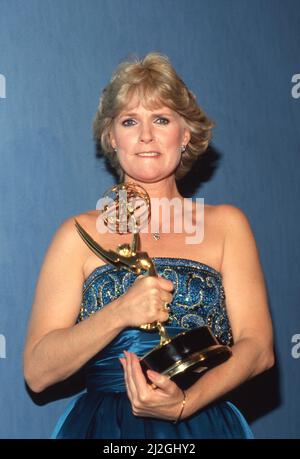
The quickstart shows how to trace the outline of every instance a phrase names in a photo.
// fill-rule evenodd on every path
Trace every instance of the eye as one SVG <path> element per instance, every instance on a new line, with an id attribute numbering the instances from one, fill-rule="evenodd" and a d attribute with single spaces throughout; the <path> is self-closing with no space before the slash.
<path id="1" fill-rule="evenodd" d="M 135 124 L 135 120 L 131 118 L 127 119 L 125 119 L 122 123 L 123 126 L 127 127 L 131 126 Z"/>
<path id="2" fill-rule="evenodd" d="M 158 124 L 162 124 L 165 125 L 169 124 L 169 119 L 168 119 L 164 117 L 160 117 L 155 121 L 158 121 Z"/>

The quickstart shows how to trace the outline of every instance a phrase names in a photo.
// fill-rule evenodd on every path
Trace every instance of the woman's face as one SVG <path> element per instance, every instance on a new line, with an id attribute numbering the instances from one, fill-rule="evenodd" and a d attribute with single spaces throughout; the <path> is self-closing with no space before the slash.
<path id="1" fill-rule="evenodd" d="M 156 182 L 165 178 L 173 174 L 181 159 L 181 145 L 186 146 L 190 139 L 190 134 L 189 130 L 185 125 L 182 117 L 171 109 L 165 106 L 152 110 L 145 108 L 139 100 L 135 97 L 130 105 L 126 106 L 114 120 L 110 134 L 111 143 L 113 148 L 117 148 L 118 157 L 120 164 L 126 175 L 138 181 L 151 182 Z"/>

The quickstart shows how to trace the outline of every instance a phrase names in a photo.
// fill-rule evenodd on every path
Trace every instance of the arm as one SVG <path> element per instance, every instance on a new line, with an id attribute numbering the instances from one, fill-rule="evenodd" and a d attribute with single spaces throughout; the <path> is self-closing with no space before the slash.
<path id="1" fill-rule="evenodd" d="M 82 287 L 84 279 L 82 267 L 89 251 L 82 241 L 75 228 L 72 218 L 63 223 L 55 235 L 45 257 L 38 281 L 36 290 L 24 353 L 24 373 L 25 379 L 33 391 L 40 392 L 50 385 L 65 379 L 74 373 L 115 338 L 127 326 L 138 326 L 144 323 L 150 323 L 156 320 L 165 321 L 168 317 L 167 312 L 162 310 L 161 305 L 164 301 L 168 302 L 172 301 L 171 292 L 173 288 L 172 282 L 162 278 L 147 278 L 139 279 L 125 294 L 108 304 L 102 309 L 96 312 L 82 322 L 76 324 L 82 298 Z M 85 228 L 89 222 L 83 221 Z"/>
<path id="2" fill-rule="evenodd" d="M 104 308 L 85 320 L 75 325 L 82 298 L 82 285 L 84 280 L 82 268 L 86 254 L 86 250 L 75 229 L 73 220 L 71 217 L 62 224 L 55 235 L 47 252 L 40 273 L 36 289 L 24 352 L 24 373 L 25 379 L 33 391 L 39 392 L 54 383 L 65 379 L 76 371 L 94 355 L 109 343 L 122 330 L 122 325 L 116 312 L 118 308 L 118 300 L 114 301 Z"/>
<path id="3" fill-rule="evenodd" d="M 182 418 L 188 417 L 249 379 L 271 367 L 274 363 L 272 328 L 270 315 L 268 309 L 266 290 L 255 241 L 248 220 L 239 209 L 232 206 L 224 205 L 219 208 L 225 230 L 223 259 L 222 268 L 223 281 L 226 297 L 226 305 L 235 343 L 232 347 L 233 356 L 227 361 L 204 374 L 197 382 L 186 391 L 187 396 Z M 126 354 L 126 359 L 122 361 L 126 377 L 129 395 L 135 412 L 139 415 L 155 416 L 167 419 L 176 419 L 182 398 L 175 383 L 169 380 L 164 376 L 151 372 L 148 376 L 159 387 L 161 391 L 153 391 L 143 380 L 136 356 Z M 177 405 L 173 404 L 177 399 Z"/>
<path id="4" fill-rule="evenodd" d="M 272 367 L 274 363 L 272 325 L 268 307 L 267 297 L 264 280 L 256 244 L 248 220 L 241 210 L 232 206 L 225 205 L 220 207 L 224 223 L 225 231 L 224 248 L 222 268 L 223 282 L 226 298 L 226 306 L 233 334 L 234 344 L 232 348 L 233 356 L 224 363 L 204 374 L 187 392 L 187 400 L 184 415 L 186 417 L 235 388 L 247 380 Z"/>

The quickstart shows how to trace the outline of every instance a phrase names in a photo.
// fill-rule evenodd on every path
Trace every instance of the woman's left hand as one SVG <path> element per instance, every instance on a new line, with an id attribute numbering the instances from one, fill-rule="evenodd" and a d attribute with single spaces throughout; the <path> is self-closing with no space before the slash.
<path id="1" fill-rule="evenodd" d="M 183 398 L 183 392 L 176 384 L 167 377 L 151 370 L 147 370 L 148 377 L 156 387 L 154 388 L 148 383 L 142 371 L 138 358 L 136 354 L 124 351 L 125 358 L 119 359 L 123 367 L 127 392 L 132 408 L 133 414 L 137 416 L 142 416 L 158 418 L 175 421 L 180 413 L 181 405 Z"/>

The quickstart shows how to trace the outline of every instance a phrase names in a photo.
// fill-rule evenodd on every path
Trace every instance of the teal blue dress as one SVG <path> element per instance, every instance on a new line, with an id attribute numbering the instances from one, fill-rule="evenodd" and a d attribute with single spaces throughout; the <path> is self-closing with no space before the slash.
<path id="1" fill-rule="evenodd" d="M 165 420 L 133 415 L 131 405 L 126 392 L 123 369 L 117 357 L 123 357 L 123 350 L 136 353 L 140 358 L 159 343 L 159 336 L 157 332 L 149 332 L 136 328 L 126 328 L 101 351 L 85 365 L 86 381 L 86 390 L 75 397 L 67 407 L 55 426 L 52 438 L 63 439 L 195 439 L 254 438 L 251 430 L 243 416 L 236 406 L 227 400 L 218 400 L 176 424 Z M 225 306 L 225 297 L 221 273 L 206 264 L 182 258 L 153 258 L 158 274 L 172 281 L 175 286 L 169 319 L 166 324 L 168 333 L 173 336 L 183 331 L 206 325 L 210 326 L 213 333 L 222 344 L 232 345 L 232 334 Z M 81 308 L 78 321 L 85 319 L 127 291 L 136 279 L 136 275 L 123 268 L 119 270 L 112 266 L 106 264 L 95 269 L 84 282 Z"/>

